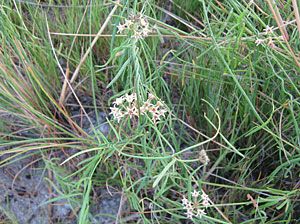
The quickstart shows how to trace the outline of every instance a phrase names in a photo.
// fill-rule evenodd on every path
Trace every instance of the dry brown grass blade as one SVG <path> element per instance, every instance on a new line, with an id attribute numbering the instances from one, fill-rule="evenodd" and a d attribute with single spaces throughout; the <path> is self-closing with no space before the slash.
<path id="1" fill-rule="evenodd" d="M 45 17 L 46 22 L 47 32 L 49 40 L 50 45 L 54 56 L 59 68 L 63 75 L 65 79 L 65 81 L 70 88 L 75 98 L 83 112 L 86 117 L 93 128 L 94 128 L 93 124 L 80 101 L 67 78 L 65 73 L 61 65 L 60 64 L 54 48 L 54 47 L 49 30 L 49 26 L 48 24 L 47 17 Z M 70 119 L 68 114 L 65 109 L 63 105 L 63 103 L 56 105 L 56 103 L 54 99 L 52 99 L 52 102 L 55 103 L 56 106 L 68 120 L 68 121 L 72 122 L 72 128 L 74 124 L 74 128 L 75 127 L 85 136 L 87 136 L 87 133 L 82 129 L 71 119 Z"/>
<path id="2" fill-rule="evenodd" d="M 62 89 L 59 100 L 59 104 L 62 105 L 66 98 L 68 84 L 70 71 L 69 68 L 69 62 L 71 53 L 73 48 L 75 44 L 75 42 L 77 38 L 77 36 L 76 35 L 73 39 L 68 55 L 67 61 L 67 65 L 65 77 Z M 84 11 L 82 18 L 77 29 L 76 34 L 78 34 L 82 25 L 86 14 L 88 10 L 88 6 L 90 5 L 90 0 L 88 0 L 87 4 Z"/>
<path id="3" fill-rule="evenodd" d="M 267 0 L 267 2 L 272 13 L 281 32 L 284 38 L 284 39 L 289 40 L 289 36 L 286 29 L 285 25 L 278 8 L 276 4 L 271 0 Z"/>
<path id="4" fill-rule="evenodd" d="M 271 1 L 273 0 L 266 0 L 273 15 L 279 28 L 285 42 L 295 62 L 300 69 L 300 64 L 297 57 L 296 56 L 288 41 L 289 39 L 288 33 L 287 33 L 285 24 L 284 24 L 281 16 L 279 12 L 278 8 L 274 2 Z"/>
<path id="5" fill-rule="evenodd" d="M 68 85 L 67 80 L 69 80 L 69 76 L 70 72 L 69 71 L 69 67 L 67 66 L 65 74 L 65 78 L 62 89 L 61 94 L 59 100 L 59 104 L 62 106 L 65 99 L 65 98 L 67 91 L 67 87 Z"/>
<path id="6" fill-rule="evenodd" d="M 297 3 L 297 0 L 292 0 L 293 8 L 295 16 L 298 29 L 299 35 L 300 33 L 300 18 L 299 11 Z"/>
<path id="7" fill-rule="evenodd" d="M 101 35 L 108 24 L 114 13 L 119 5 L 120 0 L 117 0 L 114 7 L 108 16 L 98 32 L 92 42 L 90 46 L 81 59 L 76 69 L 73 74 L 69 82 L 69 70 L 67 67 L 65 78 L 62 89 L 61 94 L 59 100 L 59 104 L 62 105 L 64 104 L 68 90 L 68 84 L 71 85 L 76 79 L 79 74 L 80 69 L 82 65 L 85 61 L 93 47 L 101 36 Z M 77 33 L 79 30 L 78 28 Z M 74 36 L 77 37 L 78 35 Z"/>

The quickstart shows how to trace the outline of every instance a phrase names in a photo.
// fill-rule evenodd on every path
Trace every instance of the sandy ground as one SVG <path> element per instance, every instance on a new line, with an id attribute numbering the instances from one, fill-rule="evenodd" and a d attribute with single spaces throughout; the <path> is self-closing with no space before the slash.
<path id="1" fill-rule="evenodd" d="M 1 210 L 5 211 L 6 215 L 2 214 L 2 217 L 7 216 L 15 220 L 15 223 L 24 224 L 43 224 L 58 223 L 71 224 L 76 223 L 77 218 L 74 214 L 73 209 L 66 199 L 57 201 L 50 206 L 48 205 L 47 201 L 57 194 L 53 190 L 49 191 L 49 185 L 47 181 L 48 173 L 44 167 L 44 163 L 39 158 L 38 156 L 35 158 L 31 157 L 19 159 L 15 162 L 0 168 L 0 219 L 1 217 Z M 93 201 L 90 211 L 91 211 L 91 219 L 92 223 L 114 223 L 120 206 L 121 196 L 119 193 L 113 193 L 109 192 L 105 189 L 97 189 L 97 200 Z M 98 122 L 93 112 L 90 117 L 96 129 L 105 134 L 108 132 L 108 126 L 104 124 L 106 115 L 103 113 L 99 113 Z M 80 118 L 80 120 L 75 112 L 74 119 L 81 123 L 86 131 L 91 132 L 91 126 L 85 118 Z M 0 160 L 5 159 L 5 156 L 1 156 Z M 1 150 L 5 150 L 3 147 Z"/>

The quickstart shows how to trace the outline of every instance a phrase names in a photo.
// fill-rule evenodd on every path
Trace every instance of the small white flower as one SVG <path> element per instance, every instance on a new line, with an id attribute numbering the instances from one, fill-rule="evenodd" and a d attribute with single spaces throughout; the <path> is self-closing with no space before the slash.
<path id="1" fill-rule="evenodd" d="M 159 106 L 163 106 L 163 103 L 161 101 L 157 101 L 156 106 L 161 107 Z"/>
<path id="2" fill-rule="evenodd" d="M 125 100 L 129 103 L 131 103 L 136 100 L 136 93 L 132 93 L 134 94 L 126 94 L 125 96 Z"/>
<path id="3" fill-rule="evenodd" d="M 129 28 L 133 25 L 133 21 L 129 19 L 130 20 L 126 19 L 125 20 L 125 24 L 127 27 L 128 28 Z"/>
<path id="4" fill-rule="evenodd" d="M 188 219 L 192 219 L 194 214 L 193 215 L 193 210 L 188 210 L 187 209 L 186 216 Z"/>
<path id="5" fill-rule="evenodd" d="M 151 93 L 148 94 L 148 99 L 151 100 L 152 100 L 156 98 L 155 95 L 154 95 Z"/>
<path id="6" fill-rule="evenodd" d="M 143 32 L 139 31 L 134 30 L 134 33 L 132 37 L 137 40 L 144 38 L 143 37 L 142 33 Z"/>
<path id="7" fill-rule="evenodd" d="M 193 210 L 193 206 L 192 202 L 189 201 L 184 207 L 184 209 L 191 210 Z"/>
<path id="8" fill-rule="evenodd" d="M 156 114 L 153 114 L 153 115 L 152 119 L 154 124 L 156 124 L 157 121 L 160 120 L 160 116 Z"/>
<path id="9" fill-rule="evenodd" d="M 118 105 L 118 106 L 122 104 L 123 104 L 124 101 L 124 97 L 118 97 L 120 98 L 116 98 L 116 99 L 113 103 L 114 105 Z"/>
<path id="10" fill-rule="evenodd" d="M 197 209 L 197 211 L 196 216 L 200 218 L 202 218 L 203 215 L 206 215 L 205 211 L 203 210 L 205 209 Z"/>
<path id="11" fill-rule="evenodd" d="M 205 200 L 203 200 L 202 203 L 203 206 L 207 208 L 210 204 L 209 201 Z"/>
<path id="12" fill-rule="evenodd" d="M 209 198 L 207 194 L 203 191 L 202 190 L 202 195 L 201 196 L 202 200 L 209 200 Z"/>
<path id="13" fill-rule="evenodd" d="M 272 34 L 274 29 L 274 26 L 271 26 L 271 27 L 267 25 L 265 29 L 264 30 L 265 34 Z"/>
<path id="14" fill-rule="evenodd" d="M 138 112 L 136 107 L 134 106 L 132 107 L 127 107 L 127 113 L 125 114 L 128 114 L 131 119 L 133 116 L 138 116 Z"/>
<path id="15" fill-rule="evenodd" d="M 121 119 L 124 115 L 124 113 L 118 108 L 114 107 L 110 107 L 111 112 L 109 113 L 112 114 L 113 118 L 117 120 L 118 124 L 119 123 Z"/>
<path id="16" fill-rule="evenodd" d="M 271 48 L 276 48 L 276 46 L 272 38 L 269 38 L 268 44 L 267 45 Z"/>
<path id="17" fill-rule="evenodd" d="M 193 196 L 196 200 L 200 194 L 200 192 L 195 190 L 194 190 L 192 194 L 192 198 Z"/>
<path id="18" fill-rule="evenodd" d="M 182 203 L 183 206 L 186 206 L 188 203 L 189 202 L 188 199 L 187 200 L 185 196 L 183 196 Z"/>
<path id="19" fill-rule="evenodd" d="M 182 201 L 183 208 L 189 210 L 193 210 L 193 203 L 188 200 L 184 195 Z"/>
<path id="20" fill-rule="evenodd" d="M 151 32 L 151 29 L 147 28 L 143 28 L 145 29 L 142 29 L 142 35 L 143 37 L 147 37 Z"/>
<path id="21" fill-rule="evenodd" d="M 153 114 L 157 114 L 159 109 L 159 106 L 151 106 L 153 107 L 149 107 L 149 112 Z"/>
<path id="22" fill-rule="evenodd" d="M 152 103 L 148 100 L 144 102 L 144 103 L 140 108 L 141 113 L 144 114 L 148 111 L 150 110 L 148 109 L 152 107 L 155 105 L 151 104 Z"/>
<path id="23" fill-rule="evenodd" d="M 146 19 L 142 17 L 140 19 L 140 23 L 142 27 L 147 27 L 149 24 L 147 20 L 148 19 Z"/>
<path id="24" fill-rule="evenodd" d="M 168 111 L 164 109 L 160 109 L 158 112 L 158 115 L 164 117 L 165 117 L 165 113 Z"/>
<path id="25" fill-rule="evenodd" d="M 126 28 L 124 24 L 119 24 L 117 27 L 118 30 L 117 33 L 122 33 Z"/>
<path id="26" fill-rule="evenodd" d="M 210 205 L 209 200 L 209 198 L 207 194 L 203 191 L 202 192 L 201 198 L 202 200 L 202 204 L 204 207 L 208 207 Z"/>
<path id="27" fill-rule="evenodd" d="M 255 43 L 256 45 L 257 46 L 258 46 L 264 43 L 265 40 L 263 39 L 256 39 Z"/>

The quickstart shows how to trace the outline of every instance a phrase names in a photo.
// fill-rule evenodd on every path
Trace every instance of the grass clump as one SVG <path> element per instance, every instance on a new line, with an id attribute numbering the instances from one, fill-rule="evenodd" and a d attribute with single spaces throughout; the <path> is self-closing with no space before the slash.
<path id="1" fill-rule="evenodd" d="M 1 1 L 0 32 L 0 96 L 1 134 L 0 167 L 20 161 L 23 156 L 39 156 L 48 172 L 45 178 L 55 195 L 48 202 L 48 206 L 61 199 L 67 200 L 78 223 L 93 223 L 97 214 L 91 212 L 98 189 L 117 189 L 121 196 L 119 211 L 114 218 L 117 223 L 133 222 L 138 223 L 295 223 L 299 222 L 300 133 L 299 124 L 299 39 L 298 20 L 294 16 L 296 8 L 294 1 L 274 4 L 270 1 L 164 1 L 87 1 L 57 1 L 33 2 L 16 1 Z"/>

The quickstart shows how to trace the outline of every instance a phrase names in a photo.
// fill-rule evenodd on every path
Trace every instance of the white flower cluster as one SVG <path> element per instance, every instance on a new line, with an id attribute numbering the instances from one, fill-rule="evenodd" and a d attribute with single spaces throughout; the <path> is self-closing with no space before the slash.
<path id="1" fill-rule="evenodd" d="M 186 215 L 188 219 L 192 219 L 194 217 L 202 218 L 203 215 L 206 215 L 206 213 L 204 209 L 201 209 L 197 207 L 200 205 L 199 200 L 199 195 L 200 197 L 202 206 L 206 207 L 210 204 L 208 195 L 204 192 L 202 190 L 202 192 L 194 190 L 194 191 L 192 194 L 193 200 L 194 200 L 193 202 L 188 200 L 185 196 L 183 197 L 182 202 L 183 208 L 186 209 Z"/>
<path id="2" fill-rule="evenodd" d="M 127 31 L 133 33 L 132 36 L 135 39 L 141 39 L 147 37 L 152 30 L 150 27 L 148 20 L 141 14 L 137 14 L 139 15 L 132 15 L 128 18 L 130 19 L 125 19 L 125 23 L 121 24 L 121 23 L 117 26 L 118 30 L 118 33 L 122 33 L 125 31 Z"/>
<path id="3" fill-rule="evenodd" d="M 128 115 L 130 119 L 134 117 L 138 117 L 142 115 L 150 114 L 151 117 L 153 122 L 155 123 L 163 117 L 165 117 L 165 114 L 167 111 L 162 102 L 156 98 L 153 94 L 149 93 L 148 95 L 148 99 L 145 101 L 141 107 L 138 107 L 137 98 L 137 94 L 135 93 L 131 93 L 133 94 L 125 94 L 125 95 L 118 98 L 113 102 L 113 107 L 110 107 L 111 113 L 114 119 L 116 119 L 118 123 L 119 123 L 122 118 Z M 153 102 L 156 101 L 156 103 Z"/>
<path id="4" fill-rule="evenodd" d="M 275 37 L 271 36 L 274 32 L 274 27 L 267 26 L 264 30 L 263 36 L 264 35 L 267 37 L 263 39 L 260 38 L 256 39 L 255 43 L 257 47 L 258 46 L 261 45 L 265 43 L 267 43 L 267 47 L 268 46 L 271 48 L 276 48 L 276 46 L 274 42 L 274 40 L 278 40 L 279 41 L 283 40 L 283 36 Z"/>

